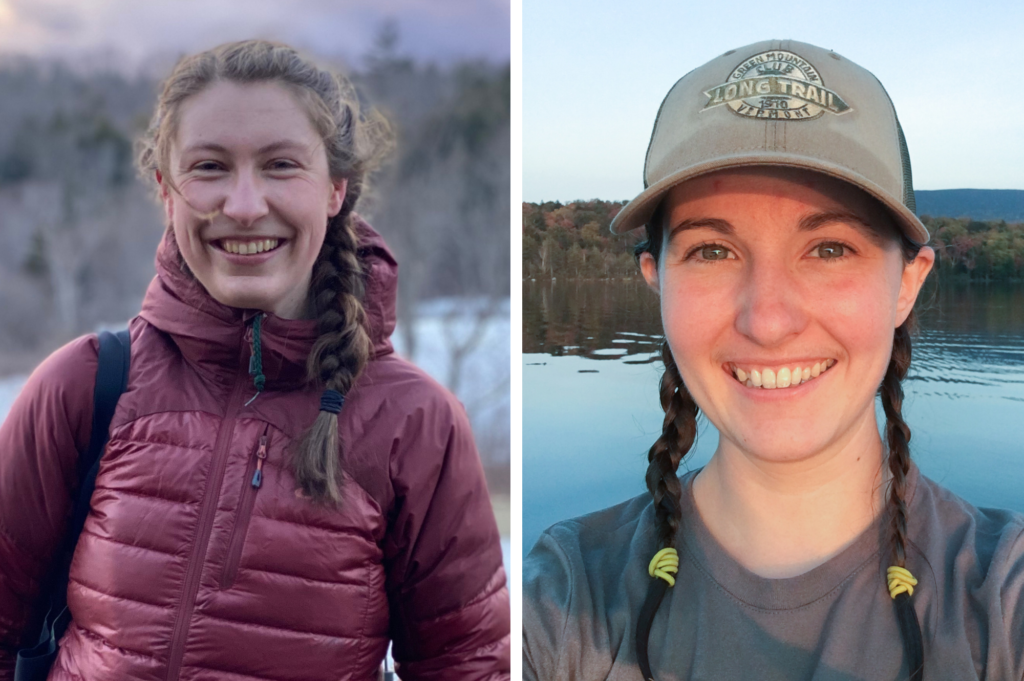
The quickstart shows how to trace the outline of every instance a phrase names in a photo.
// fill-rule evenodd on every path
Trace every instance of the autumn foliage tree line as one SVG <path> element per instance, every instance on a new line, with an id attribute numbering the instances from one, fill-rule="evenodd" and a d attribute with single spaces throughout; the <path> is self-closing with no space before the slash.
<path id="1" fill-rule="evenodd" d="M 523 203 L 523 277 L 527 279 L 612 279 L 640 276 L 632 255 L 632 247 L 640 237 L 639 232 L 615 236 L 609 232 L 610 222 L 627 202 L 591 200 L 563 204 L 558 202 Z M 941 278 L 975 281 L 1024 281 L 1024 223 L 1001 220 L 980 221 L 965 217 L 934 217 L 925 215 L 920 217 L 932 236 L 929 243 L 936 251 L 936 270 Z"/>

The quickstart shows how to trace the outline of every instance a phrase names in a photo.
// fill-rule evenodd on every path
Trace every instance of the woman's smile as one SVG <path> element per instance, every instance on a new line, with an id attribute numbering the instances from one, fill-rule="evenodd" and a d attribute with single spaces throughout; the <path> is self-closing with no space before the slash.
<path id="1" fill-rule="evenodd" d="M 231 265 L 241 268 L 250 268 L 262 265 L 283 254 L 287 248 L 288 240 L 279 238 L 251 238 L 249 239 L 216 239 L 209 242 L 210 249 L 219 257 Z"/>
<path id="2" fill-rule="evenodd" d="M 220 250 L 231 254 L 246 255 L 252 255 L 266 252 L 270 252 L 278 248 L 284 240 L 276 238 L 256 239 L 219 239 L 212 242 L 212 245 Z"/>
<path id="3" fill-rule="evenodd" d="M 794 388 L 817 378 L 834 366 L 836 360 L 829 358 L 813 361 L 792 361 L 770 366 L 765 363 L 730 363 L 725 366 L 726 371 L 731 374 L 741 384 L 749 388 L 766 389 L 770 390 Z"/>

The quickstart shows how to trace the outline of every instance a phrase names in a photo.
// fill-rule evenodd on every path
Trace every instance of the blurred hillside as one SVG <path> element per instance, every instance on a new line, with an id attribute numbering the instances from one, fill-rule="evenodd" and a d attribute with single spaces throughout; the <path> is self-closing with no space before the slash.
<path id="1" fill-rule="evenodd" d="M 135 175 L 132 146 L 149 121 L 160 84 L 158 78 L 23 57 L 0 58 L 0 268 L 0 376 L 28 373 L 46 354 L 72 338 L 104 324 L 120 325 L 138 313 L 144 292 L 154 274 L 153 257 L 165 223 L 151 187 Z M 416 362 L 420 344 L 433 354 L 442 353 L 449 386 L 459 395 L 465 363 L 495 326 L 508 324 L 510 179 L 509 68 L 481 62 L 460 62 L 438 67 L 399 55 L 395 30 L 386 27 L 359 67 L 336 66 L 351 76 L 364 99 L 388 115 L 398 134 L 397 152 L 364 195 L 359 210 L 384 235 L 400 262 L 399 325 L 403 352 Z M 504 434 L 488 456 L 492 460 L 508 462 L 508 352 L 494 363 L 505 371 L 478 390 L 504 406 Z M 441 345 L 417 338 L 419 305 L 439 298 L 449 302 L 443 315 L 431 313 Z M 500 417 L 486 427 L 500 428 Z"/>
<path id="2" fill-rule="evenodd" d="M 915 190 L 916 206 L 918 215 L 930 216 L 966 217 L 980 221 L 991 221 L 1024 222 L 1024 190 L 962 189 L 949 189 L 947 190 Z"/>

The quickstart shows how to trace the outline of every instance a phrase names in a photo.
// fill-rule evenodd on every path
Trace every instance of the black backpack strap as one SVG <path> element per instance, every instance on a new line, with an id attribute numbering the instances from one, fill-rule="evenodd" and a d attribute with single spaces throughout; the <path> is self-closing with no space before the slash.
<path id="1" fill-rule="evenodd" d="M 126 390 L 130 364 L 130 334 L 127 329 L 117 333 L 103 332 L 99 334 L 98 366 L 94 391 L 92 429 L 88 448 L 79 455 L 79 489 L 61 552 L 57 553 L 58 567 L 54 579 L 50 582 L 49 609 L 44 620 L 38 644 L 34 648 L 18 651 L 14 681 L 44 681 L 56 656 L 58 643 L 70 619 L 66 604 L 69 569 L 74 550 L 88 514 L 101 457 L 109 436 L 109 427 L 120 395 Z"/>
<path id="2" fill-rule="evenodd" d="M 97 375 L 94 391 L 92 429 L 88 449 L 80 455 L 79 468 L 81 483 L 69 536 L 74 537 L 76 542 L 87 515 L 100 459 L 109 436 L 109 427 L 120 395 L 126 390 L 130 363 L 130 340 L 127 328 L 115 334 L 102 332 L 99 338 L 100 342 Z"/>

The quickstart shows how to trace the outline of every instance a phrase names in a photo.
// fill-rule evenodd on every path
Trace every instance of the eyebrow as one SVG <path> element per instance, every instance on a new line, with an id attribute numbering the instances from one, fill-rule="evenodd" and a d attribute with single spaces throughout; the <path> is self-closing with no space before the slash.
<path id="1" fill-rule="evenodd" d="M 878 246 L 884 245 L 885 239 L 881 232 L 857 214 L 847 211 L 828 211 L 809 215 L 802 218 L 798 226 L 801 231 L 813 231 L 830 224 L 839 222 L 847 224 L 853 227 Z"/>
<path id="2" fill-rule="evenodd" d="M 291 140 L 279 140 L 263 146 L 257 150 L 257 155 L 262 155 L 285 149 L 293 149 L 301 151 L 308 151 L 307 145 Z M 228 149 L 222 145 L 210 142 L 190 146 L 183 150 L 183 153 L 202 151 L 211 151 L 219 153 L 229 153 Z"/>
<path id="3" fill-rule="evenodd" d="M 668 234 L 668 240 L 672 239 L 679 233 L 689 230 L 701 228 L 706 228 L 724 235 L 731 235 L 735 234 L 735 230 L 732 225 L 728 221 L 718 218 L 698 218 L 685 220 L 671 228 Z"/>
<path id="4" fill-rule="evenodd" d="M 846 211 L 829 211 L 810 214 L 802 218 L 798 224 L 798 229 L 803 232 L 808 232 L 816 230 L 830 224 L 840 222 L 849 224 L 862 233 L 874 243 L 880 245 L 884 243 L 884 238 L 880 232 L 874 228 L 860 216 L 854 213 Z M 669 242 L 678 234 L 684 231 L 702 228 L 706 228 L 724 235 L 731 236 L 735 234 L 735 228 L 728 221 L 718 218 L 697 218 L 685 220 L 671 228 L 668 234 Z"/>

